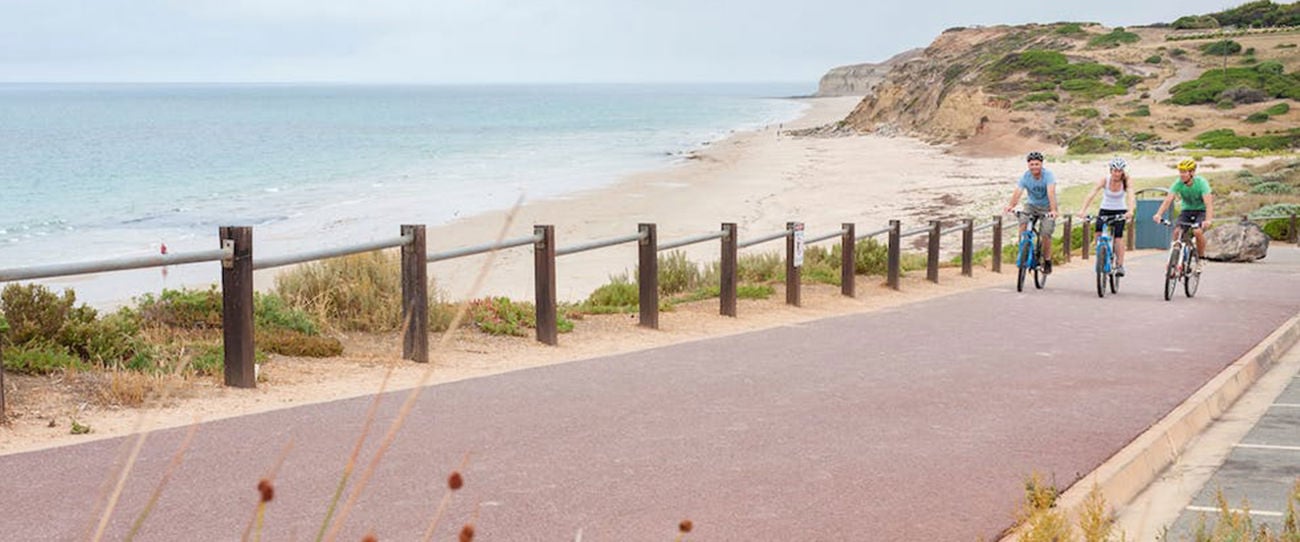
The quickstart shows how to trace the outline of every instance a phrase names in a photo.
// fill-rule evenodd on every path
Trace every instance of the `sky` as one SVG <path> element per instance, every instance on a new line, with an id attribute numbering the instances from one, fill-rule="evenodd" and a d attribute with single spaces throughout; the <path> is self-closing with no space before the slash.
<path id="1" fill-rule="evenodd" d="M 1242 4 L 1245 0 L 1134 1 L 1130 0 L 1051 1 L 1037 0 L 654 0 L 650 1 L 616 0 L 0 0 L 0 82 L 317 82 L 457 84 L 528 83 L 813 82 L 835 65 L 882 61 L 896 53 L 929 44 L 944 29 L 957 26 L 1089 21 L 1117 27 L 1172 21 L 1181 15 L 1209 13 Z"/>

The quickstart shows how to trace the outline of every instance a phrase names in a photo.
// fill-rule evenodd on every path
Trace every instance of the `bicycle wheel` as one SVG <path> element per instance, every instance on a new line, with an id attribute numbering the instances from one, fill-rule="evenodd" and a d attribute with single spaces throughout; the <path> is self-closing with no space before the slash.
<path id="1" fill-rule="evenodd" d="M 1096 262 L 1095 268 L 1096 272 L 1096 281 L 1097 293 L 1099 297 L 1104 298 L 1107 285 L 1107 267 L 1106 263 L 1107 253 L 1107 247 L 1103 244 L 1099 243 L 1097 247 Z"/>
<path id="2" fill-rule="evenodd" d="M 1120 277 L 1113 273 L 1109 275 L 1110 290 L 1113 295 L 1118 293 Z"/>
<path id="3" fill-rule="evenodd" d="M 1030 253 L 1027 246 L 1028 240 L 1022 238 L 1018 251 L 1016 263 L 1018 270 L 1016 292 L 1022 292 L 1028 268 L 1031 262 L 1028 261 Z"/>
<path id="4" fill-rule="evenodd" d="M 1172 299 L 1173 293 L 1177 286 L 1179 277 L 1178 274 L 1178 268 L 1180 252 L 1179 248 L 1176 244 L 1171 250 L 1168 264 L 1165 273 L 1165 279 L 1164 298 L 1167 302 Z"/>
<path id="5" fill-rule="evenodd" d="M 1195 250 L 1190 250 L 1188 259 L 1186 264 L 1184 278 L 1184 290 L 1187 298 L 1192 298 L 1196 293 L 1199 285 L 1200 273 L 1196 271 L 1199 262 L 1199 258 Z"/>

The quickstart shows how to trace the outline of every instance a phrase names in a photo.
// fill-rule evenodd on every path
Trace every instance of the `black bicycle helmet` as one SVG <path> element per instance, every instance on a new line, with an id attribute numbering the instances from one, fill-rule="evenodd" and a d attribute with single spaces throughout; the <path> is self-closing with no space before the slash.
<path id="1" fill-rule="evenodd" d="M 1041 152 L 1037 151 L 1031 151 L 1027 156 L 1027 161 L 1032 161 L 1036 160 L 1040 161 L 1044 161 L 1044 156 Z"/>

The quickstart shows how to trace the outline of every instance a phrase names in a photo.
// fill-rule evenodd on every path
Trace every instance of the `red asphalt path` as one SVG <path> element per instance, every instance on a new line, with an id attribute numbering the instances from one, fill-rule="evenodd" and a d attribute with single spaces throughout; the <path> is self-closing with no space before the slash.
<path id="1" fill-rule="evenodd" d="M 1029 472 L 1041 471 L 1063 488 L 1113 454 L 1300 310 L 1300 250 L 1275 245 L 1267 261 L 1249 265 L 1211 264 L 1196 299 L 1161 300 L 1160 254 L 1134 260 L 1119 296 L 1097 299 L 1089 269 L 1058 270 L 1045 290 L 1016 293 L 1009 273 L 1004 287 L 977 290 L 892 309 L 441 385 L 427 389 L 343 532 L 347 541 L 373 531 L 382 540 L 418 540 L 443 493 L 445 476 L 471 451 L 465 488 L 456 494 L 437 539 L 448 540 L 477 510 L 477 540 L 598 541 L 673 540 L 679 520 L 690 518 L 696 527 L 686 540 L 991 540 L 1012 523 Z M 359 431 L 370 398 L 357 398 L 205 423 L 137 540 L 237 540 L 254 512 L 256 483 L 292 438 L 293 446 L 276 479 L 276 497 L 267 510 L 263 540 L 312 540 Z M 113 439 L 0 458 L 0 540 L 83 540 L 102 486 L 127 440 Z M 183 428 L 151 433 L 111 524 L 108 539 L 121 540 L 185 434 Z M 367 450 L 371 451 L 406 393 L 387 395 Z"/>

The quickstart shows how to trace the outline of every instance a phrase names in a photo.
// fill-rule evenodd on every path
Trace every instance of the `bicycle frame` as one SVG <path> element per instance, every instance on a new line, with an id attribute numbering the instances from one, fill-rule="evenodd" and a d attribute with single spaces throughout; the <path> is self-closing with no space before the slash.
<path id="1" fill-rule="evenodd" d="M 1035 215 L 1030 218 L 1029 223 L 1021 234 L 1020 238 L 1019 249 L 1016 261 L 1017 267 L 1027 269 L 1032 269 L 1038 265 L 1039 249 L 1039 240 L 1040 216 Z"/>

